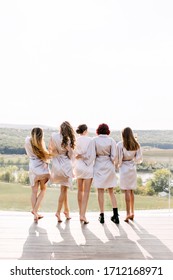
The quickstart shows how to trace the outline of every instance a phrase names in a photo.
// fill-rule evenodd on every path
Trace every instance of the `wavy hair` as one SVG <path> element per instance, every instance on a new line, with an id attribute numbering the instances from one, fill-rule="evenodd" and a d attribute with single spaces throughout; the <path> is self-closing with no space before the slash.
<path id="1" fill-rule="evenodd" d="M 100 134 L 109 135 L 110 133 L 109 126 L 107 124 L 103 123 L 99 125 L 96 131 L 96 132 L 99 136 Z"/>
<path id="2" fill-rule="evenodd" d="M 31 134 L 31 143 L 32 149 L 35 155 L 40 159 L 44 161 L 48 160 L 51 156 L 47 149 L 46 150 L 45 144 L 43 140 L 43 129 L 39 127 L 36 127 L 32 129 Z"/>
<path id="3" fill-rule="evenodd" d="M 123 144 L 126 149 L 126 150 L 131 151 L 135 151 L 139 149 L 140 147 L 139 143 L 136 140 L 133 134 L 133 132 L 131 128 L 129 127 L 127 127 L 122 130 L 122 134 Z"/>
<path id="4" fill-rule="evenodd" d="M 61 146 L 64 148 L 66 148 L 68 145 L 70 139 L 70 145 L 73 150 L 75 147 L 75 133 L 72 127 L 68 121 L 66 121 L 64 122 L 60 125 L 60 131 L 62 135 L 63 139 L 62 140 Z"/>

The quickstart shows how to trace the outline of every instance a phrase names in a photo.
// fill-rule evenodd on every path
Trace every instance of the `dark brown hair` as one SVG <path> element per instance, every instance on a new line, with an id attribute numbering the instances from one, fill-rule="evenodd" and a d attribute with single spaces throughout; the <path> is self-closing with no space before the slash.
<path id="1" fill-rule="evenodd" d="M 81 134 L 88 129 L 87 125 L 85 124 L 81 124 L 81 126 L 80 124 L 76 130 L 76 133 L 79 134 Z"/>
<path id="2" fill-rule="evenodd" d="M 68 144 L 69 139 L 70 141 L 70 145 L 74 150 L 75 144 L 75 134 L 73 129 L 69 122 L 66 121 L 62 123 L 60 127 L 61 131 L 61 133 L 63 137 L 61 145 L 62 147 L 66 148 Z"/>
<path id="3" fill-rule="evenodd" d="M 103 134 L 109 135 L 110 133 L 109 126 L 107 124 L 103 123 L 99 125 L 96 131 L 96 132 L 98 135 Z"/>
<path id="4" fill-rule="evenodd" d="M 126 149 L 126 150 L 131 151 L 135 151 L 139 149 L 140 147 L 139 143 L 136 140 L 133 134 L 133 132 L 131 128 L 129 127 L 127 127 L 123 129 L 122 134 L 123 144 Z"/>

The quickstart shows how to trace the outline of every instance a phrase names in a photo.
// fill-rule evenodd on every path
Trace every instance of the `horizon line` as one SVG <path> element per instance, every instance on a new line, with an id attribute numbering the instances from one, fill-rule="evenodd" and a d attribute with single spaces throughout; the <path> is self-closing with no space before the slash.
<path id="1" fill-rule="evenodd" d="M 60 126 L 59 125 L 55 126 L 51 125 L 53 126 L 46 124 L 30 124 L 32 123 L 28 124 L 16 123 L 15 124 L 11 123 L 0 123 L 0 128 L 13 128 L 11 127 L 15 128 L 20 127 L 22 130 L 22 127 L 28 127 L 28 129 L 32 127 L 33 127 L 37 126 L 42 127 L 46 129 L 56 129 Z M 145 129 L 147 128 L 142 129 L 137 128 L 133 128 L 133 131 L 157 131 L 155 130 L 160 131 L 172 131 L 173 129 L 167 128 L 163 129 L 153 128 L 149 128 Z M 118 129 L 112 128 L 110 129 L 113 131 L 120 131 L 123 129 L 121 128 L 116 128 Z M 92 127 L 88 127 L 88 131 L 89 129 L 94 130 L 97 128 Z M 74 127 L 76 127 L 75 125 Z"/>

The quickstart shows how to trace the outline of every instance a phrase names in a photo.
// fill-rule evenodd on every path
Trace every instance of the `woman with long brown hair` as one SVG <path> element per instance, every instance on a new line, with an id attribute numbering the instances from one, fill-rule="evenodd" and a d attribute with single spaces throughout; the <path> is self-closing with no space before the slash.
<path id="1" fill-rule="evenodd" d="M 65 121 L 60 125 L 60 129 L 59 132 L 56 132 L 52 133 L 49 145 L 49 150 L 53 157 L 52 160 L 51 175 L 51 179 L 50 179 L 52 183 L 60 184 L 60 194 L 59 196 L 57 210 L 55 215 L 57 218 L 58 222 L 62 222 L 60 214 L 63 206 L 64 206 L 64 214 L 67 220 L 70 219 L 69 211 L 68 196 L 68 188 L 73 186 L 72 185 L 72 179 L 73 175 L 72 168 L 72 163 L 73 153 L 75 146 L 75 133 L 72 127 L 69 122 Z"/>
<path id="2" fill-rule="evenodd" d="M 25 149 L 27 154 L 29 158 L 29 176 L 30 182 L 32 189 L 31 202 L 32 206 L 32 210 L 31 212 L 34 216 L 34 220 L 36 223 L 39 219 L 44 217 L 38 214 L 38 210 L 43 199 L 46 191 L 46 184 L 50 178 L 50 174 L 48 166 L 48 162 L 51 156 L 50 154 L 46 148 L 44 140 L 43 129 L 39 127 L 34 127 L 31 132 L 31 137 L 27 136 L 25 140 Z M 38 190 L 40 186 L 40 191 L 38 195 Z"/>
<path id="3" fill-rule="evenodd" d="M 133 130 L 129 127 L 127 127 L 122 130 L 122 141 L 120 141 L 117 145 L 117 153 L 116 166 L 119 167 L 120 183 L 120 189 L 124 191 L 125 195 L 126 209 L 126 215 L 125 222 L 127 222 L 134 219 L 134 189 L 136 189 L 137 185 L 137 181 L 136 164 L 142 162 L 142 153 L 140 145 L 133 135 Z"/>

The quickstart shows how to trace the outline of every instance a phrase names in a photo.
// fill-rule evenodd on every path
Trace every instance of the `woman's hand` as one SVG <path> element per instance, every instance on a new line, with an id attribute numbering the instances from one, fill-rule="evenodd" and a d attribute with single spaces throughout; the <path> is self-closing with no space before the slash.
<path id="1" fill-rule="evenodd" d="M 83 158 L 82 157 L 82 155 L 79 154 L 74 157 L 77 159 Z"/>

